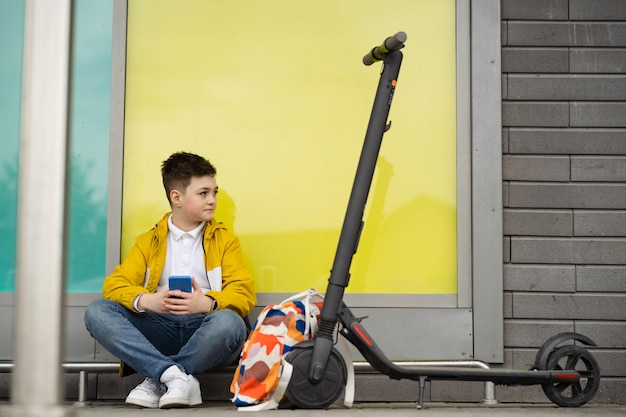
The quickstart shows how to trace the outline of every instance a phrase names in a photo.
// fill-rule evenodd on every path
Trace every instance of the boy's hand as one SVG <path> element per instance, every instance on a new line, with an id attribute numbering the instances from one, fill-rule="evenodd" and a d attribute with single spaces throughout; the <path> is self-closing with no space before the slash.
<path id="1" fill-rule="evenodd" d="M 165 300 L 169 295 L 169 290 L 166 288 L 154 293 L 145 293 L 140 297 L 137 305 L 140 310 L 150 311 L 155 312 L 160 314 L 164 314 L 169 313 L 165 306 Z"/>
<path id="2" fill-rule="evenodd" d="M 192 282 L 193 292 L 189 293 L 178 290 L 165 290 L 165 296 L 163 300 L 163 307 L 166 313 L 179 315 L 192 314 L 205 314 L 212 310 L 213 299 L 204 295 L 201 289 L 192 276 Z"/>

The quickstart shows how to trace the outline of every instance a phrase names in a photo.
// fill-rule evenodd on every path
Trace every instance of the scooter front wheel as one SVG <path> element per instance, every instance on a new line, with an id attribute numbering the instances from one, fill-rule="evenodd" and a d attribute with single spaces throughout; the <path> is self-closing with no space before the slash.
<path id="1" fill-rule="evenodd" d="M 562 407 L 578 407 L 584 405 L 592 399 L 599 388 L 600 380 L 600 369 L 598 364 L 594 357 L 585 348 L 574 345 L 567 345 L 558 348 L 553 351 L 548 358 L 547 365 L 547 370 L 576 370 L 580 375 L 580 380 L 570 383 L 558 382 L 543 384 L 542 388 L 547 397 L 554 403 Z"/>
<path id="2" fill-rule="evenodd" d="M 329 357 L 325 371 L 321 380 L 314 384 L 309 378 L 309 367 L 313 354 L 313 344 L 309 344 L 304 342 L 302 347 L 297 347 L 284 358 L 293 366 L 292 375 L 288 386 L 286 392 L 287 399 L 297 408 L 311 409 L 324 409 L 330 407 L 341 395 L 346 385 L 347 372 L 345 362 L 340 353 L 333 348 Z"/>

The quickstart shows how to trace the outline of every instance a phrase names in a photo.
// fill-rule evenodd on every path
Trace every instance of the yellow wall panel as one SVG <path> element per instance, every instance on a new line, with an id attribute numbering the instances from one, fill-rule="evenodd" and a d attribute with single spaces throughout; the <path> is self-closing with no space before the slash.
<path id="1" fill-rule="evenodd" d="M 170 153 L 183 150 L 201 154 L 217 165 L 220 190 L 217 217 L 240 237 L 259 292 L 298 292 L 311 286 L 324 291 L 331 267 L 380 72 L 379 63 L 369 68 L 360 63 L 363 55 L 389 35 L 401 30 L 408 34 L 398 86 L 389 118 L 393 126 L 385 136 L 364 219 L 366 224 L 353 265 L 349 293 L 453 294 L 457 292 L 456 205 L 456 167 L 455 2 L 451 0 L 396 1 L 391 3 L 369 0 L 323 0 L 312 2 L 240 0 L 223 1 L 189 0 L 129 0 L 128 26 L 122 257 L 128 252 L 135 236 L 152 226 L 168 208 L 160 180 L 160 164 Z"/>

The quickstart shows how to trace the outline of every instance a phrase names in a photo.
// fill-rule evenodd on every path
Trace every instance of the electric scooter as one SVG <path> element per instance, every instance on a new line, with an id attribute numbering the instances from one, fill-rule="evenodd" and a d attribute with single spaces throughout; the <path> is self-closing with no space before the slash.
<path id="1" fill-rule="evenodd" d="M 363 215 L 384 133 L 392 126 L 387 120 L 394 94 L 403 56 L 401 51 L 407 38 L 403 31 L 384 39 L 382 44 L 373 48 L 362 60 L 366 66 L 382 60 L 383 65 L 365 138 L 326 291 L 317 333 L 313 339 L 298 344 L 285 358 L 293 367 L 293 373 L 286 391 L 287 398 L 295 407 L 308 409 L 327 408 L 339 398 L 346 386 L 347 370 L 344 359 L 334 346 L 337 332 L 355 346 L 376 371 L 398 380 L 403 379 L 419 381 L 418 409 L 422 409 L 425 380 L 489 381 L 503 385 L 540 385 L 548 398 L 554 403 L 562 407 L 577 407 L 585 404 L 594 397 L 600 382 L 600 371 L 597 361 L 585 347 L 572 344 L 558 346 L 569 339 L 590 346 L 597 346 L 587 337 L 577 333 L 560 333 L 548 339 L 537 352 L 534 365 L 528 370 L 494 369 L 477 369 L 458 367 L 439 367 L 433 366 L 405 367 L 395 364 L 388 359 L 349 308 L 343 301 L 344 292 L 349 283 L 352 258 L 356 252 L 361 231 L 364 225 Z"/>

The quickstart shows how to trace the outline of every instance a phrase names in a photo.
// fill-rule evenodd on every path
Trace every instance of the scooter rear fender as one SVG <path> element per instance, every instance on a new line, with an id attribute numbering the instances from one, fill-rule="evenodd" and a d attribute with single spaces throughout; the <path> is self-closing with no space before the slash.
<path id="1" fill-rule="evenodd" d="M 534 369 L 541 370 L 546 370 L 548 358 L 556 346 L 567 340 L 572 340 L 581 342 L 589 346 L 598 346 L 589 338 L 581 334 L 573 332 L 567 332 L 565 333 L 560 333 L 549 338 L 541 347 L 537 353 L 535 359 Z"/>

